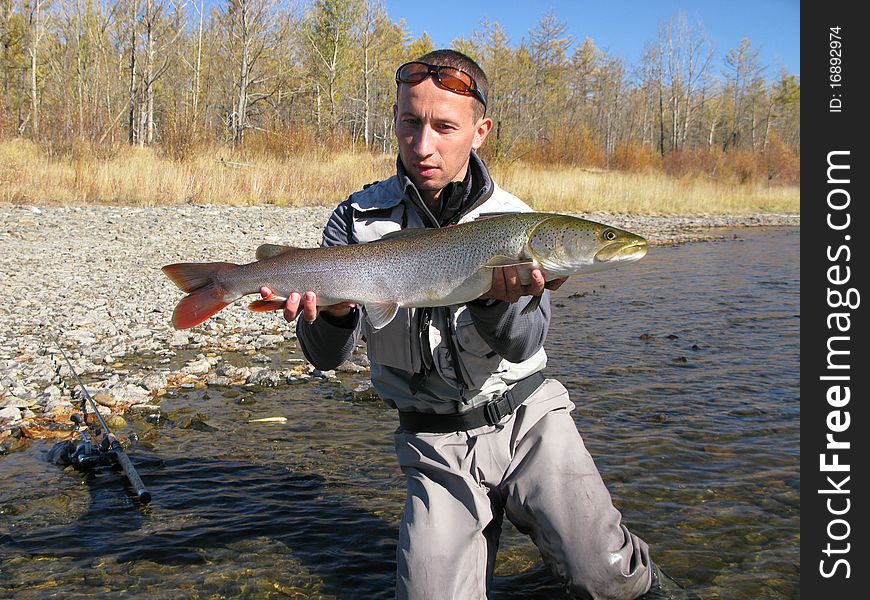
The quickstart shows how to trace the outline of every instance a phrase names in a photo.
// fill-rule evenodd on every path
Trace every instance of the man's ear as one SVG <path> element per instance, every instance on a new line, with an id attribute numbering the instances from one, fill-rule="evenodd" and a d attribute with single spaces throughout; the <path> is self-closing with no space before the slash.
<path id="1" fill-rule="evenodd" d="M 393 113 L 394 123 L 396 122 L 398 111 L 398 107 L 396 103 L 394 103 L 392 109 L 393 107 Z"/>
<path id="2" fill-rule="evenodd" d="M 489 117 L 483 117 L 475 124 L 475 136 L 472 145 L 472 149 L 476 151 L 482 146 L 493 127 L 493 120 Z"/>

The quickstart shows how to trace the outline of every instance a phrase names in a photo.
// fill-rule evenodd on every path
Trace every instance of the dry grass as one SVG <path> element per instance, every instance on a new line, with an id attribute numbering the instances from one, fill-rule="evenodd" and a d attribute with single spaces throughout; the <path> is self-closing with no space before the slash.
<path id="1" fill-rule="evenodd" d="M 180 163 L 163 157 L 149 149 L 124 148 L 108 158 L 96 158 L 91 154 L 77 152 L 72 155 L 53 159 L 28 141 L 0 142 L 0 203 L 69 204 L 170 205 L 184 203 L 242 205 L 273 204 L 283 206 L 333 205 L 364 184 L 384 178 L 394 171 L 394 158 L 365 155 L 340 154 L 321 159 L 314 155 L 293 157 L 283 160 L 272 158 L 251 159 L 222 150 L 204 151 Z"/>
<path id="2" fill-rule="evenodd" d="M 145 206 L 187 203 L 242 205 L 270 204 L 286 206 L 335 205 L 364 184 L 390 176 L 394 171 L 395 157 L 382 155 L 315 152 L 284 158 L 236 155 L 225 149 L 207 149 L 176 162 L 148 149 L 123 147 L 103 158 L 84 148 L 59 157 L 50 155 L 39 147 L 22 139 L 0 142 L 0 202 L 8 204 L 112 204 Z M 523 164 L 493 167 L 494 176 L 501 186 L 531 203 L 537 210 L 568 211 L 598 211 L 664 214 L 799 212 L 799 188 L 722 183 L 697 177 L 673 178 L 659 172 L 636 173 L 606 172 L 571 167 L 545 168 Z"/>
<path id="3" fill-rule="evenodd" d="M 539 210 L 559 212 L 613 212 L 647 214 L 711 214 L 800 213 L 800 191 L 798 186 L 767 186 L 750 183 L 744 184 L 724 183 L 701 176 L 672 177 L 660 172 L 631 173 L 563 167 L 550 169 L 520 164 L 493 168 L 493 175 L 499 185 L 522 198 Z"/>

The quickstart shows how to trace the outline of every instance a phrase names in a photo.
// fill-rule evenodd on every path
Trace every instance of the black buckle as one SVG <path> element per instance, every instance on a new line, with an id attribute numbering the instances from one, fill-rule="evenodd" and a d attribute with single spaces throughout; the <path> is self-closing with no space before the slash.
<path id="1" fill-rule="evenodd" d="M 484 415 L 486 420 L 489 425 L 494 425 L 500 422 L 500 420 L 507 414 L 502 414 L 500 410 L 500 402 L 503 397 L 499 397 L 499 398 L 488 403 L 484 407 Z"/>

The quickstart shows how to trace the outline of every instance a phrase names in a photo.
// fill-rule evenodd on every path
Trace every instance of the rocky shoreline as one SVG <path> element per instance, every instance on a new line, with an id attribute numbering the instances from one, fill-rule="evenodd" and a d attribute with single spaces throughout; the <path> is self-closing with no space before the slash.
<path id="1" fill-rule="evenodd" d="M 56 352 L 56 334 L 79 374 L 89 379 L 88 387 L 105 415 L 121 415 L 134 407 L 153 409 L 167 390 L 213 386 L 280 386 L 335 374 L 319 372 L 296 355 L 286 354 L 295 348 L 294 328 L 274 313 L 253 313 L 238 305 L 192 330 L 174 331 L 169 320 L 181 293 L 161 274 L 160 266 L 179 261 L 216 261 L 249 262 L 258 244 L 267 243 L 316 246 L 331 209 L 326 207 L 295 208 L 182 205 L 170 207 L 108 207 L 0 206 L 0 454 L 25 442 L 26 438 L 66 436 L 70 413 L 77 411 L 69 389 L 70 372 Z M 582 215 L 645 235 L 655 245 L 725 238 L 722 228 L 752 226 L 794 226 L 800 223 L 799 215 L 642 216 L 614 214 Z M 357 371 L 367 369 L 363 354 L 345 369 Z"/>

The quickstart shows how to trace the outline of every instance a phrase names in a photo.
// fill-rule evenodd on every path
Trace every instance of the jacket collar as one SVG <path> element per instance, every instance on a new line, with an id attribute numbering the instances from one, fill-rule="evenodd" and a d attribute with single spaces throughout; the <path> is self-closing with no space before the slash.
<path id="1" fill-rule="evenodd" d="M 459 211 L 451 217 L 449 224 L 457 223 L 466 214 L 491 196 L 494 186 L 485 164 L 476 153 L 472 151 L 469 162 L 469 170 L 465 182 L 468 188 L 464 190 L 464 196 L 462 200 L 462 205 Z M 397 157 L 397 177 L 400 181 L 404 191 L 404 195 L 417 211 L 428 222 L 430 226 L 437 227 L 441 226 L 436 215 L 432 214 L 421 198 L 419 191 L 407 175 L 401 160 Z"/>
<path id="2" fill-rule="evenodd" d="M 397 157 L 397 174 L 389 179 L 353 194 L 351 204 L 354 209 L 362 212 L 394 208 L 402 202 L 408 202 L 432 226 L 438 226 L 437 220 L 426 207 L 415 185 L 407 175 L 401 160 Z M 453 221 L 457 221 L 491 197 L 494 190 L 494 184 L 485 164 L 476 152 L 472 152 L 469 163 L 471 178 L 471 189 L 466 194 L 463 207 L 459 214 Z"/>

